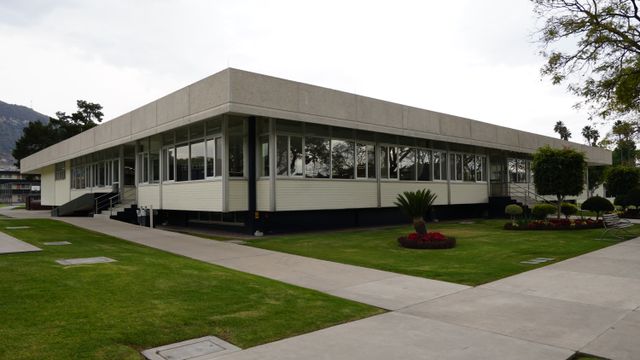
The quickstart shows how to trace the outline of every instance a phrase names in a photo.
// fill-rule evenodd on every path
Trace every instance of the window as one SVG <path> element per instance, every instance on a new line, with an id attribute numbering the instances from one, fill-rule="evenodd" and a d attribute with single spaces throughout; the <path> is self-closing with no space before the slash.
<path id="1" fill-rule="evenodd" d="M 64 180 L 66 176 L 65 171 L 65 162 L 55 163 L 55 180 Z"/>
<path id="2" fill-rule="evenodd" d="M 418 180 L 423 181 L 428 181 L 432 180 L 431 171 L 432 171 L 431 156 L 431 150 L 418 149 L 417 155 L 418 157 Z"/>
<path id="3" fill-rule="evenodd" d="M 229 149 L 228 164 L 229 162 L 229 176 L 234 177 L 243 177 L 244 175 L 243 169 L 244 165 L 243 149 L 244 145 L 242 135 L 231 135 L 228 137 L 229 141 L 228 147 Z"/>
<path id="4" fill-rule="evenodd" d="M 395 147 L 389 147 L 388 153 L 389 163 L 389 179 L 397 179 L 398 177 L 398 163 L 399 159 L 398 152 L 399 148 Z"/>
<path id="5" fill-rule="evenodd" d="M 169 181 L 175 181 L 175 149 L 172 147 L 164 149 L 164 161 L 163 165 L 164 169 L 164 180 Z"/>
<path id="6" fill-rule="evenodd" d="M 222 174 L 222 139 L 219 137 L 215 139 L 215 172 L 214 176 L 221 176 Z"/>
<path id="7" fill-rule="evenodd" d="M 259 154 L 258 158 L 259 164 L 259 176 L 265 177 L 269 175 L 269 135 L 261 135 L 258 140 L 259 140 L 258 148 Z"/>
<path id="8" fill-rule="evenodd" d="M 302 137 L 298 136 L 289 136 L 289 176 L 303 176 L 303 156 Z"/>
<path id="9" fill-rule="evenodd" d="M 388 147 L 384 146 L 380 146 L 380 163 L 381 179 L 388 179 L 389 177 L 388 152 Z"/>
<path id="10" fill-rule="evenodd" d="M 341 179 L 353 179 L 354 175 L 355 145 L 354 141 L 333 139 L 331 141 L 332 171 L 332 178 Z"/>
<path id="11" fill-rule="evenodd" d="M 434 180 L 446 180 L 447 178 L 446 153 L 442 151 L 433 151 L 433 176 Z"/>
<path id="12" fill-rule="evenodd" d="M 205 175 L 205 144 L 203 140 L 198 142 L 192 143 L 190 145 L 190 180 L 199 180 L 204 179 Z"/>
<path id="13" fill-rule="evenodd" d="M 186 143 L 182 145 L 176 146 L 176 152 L 175 156 L 176 160 L 176 181 L 189 181 L 189 147 Z"/>
<path id="14" fill-rule="evenodd" d="M 357 162 L 356 173 L 357 178 L 371 178 L 375 179 L 375 158 L 374 145 L 368 144 L 357 144 L 357 154 L 356 158 Z"/>
<path id="15" fill-rule="evenodd" d="M 398 148 L 399 158 L 399 169 L 400 167 L 399 176 L 400 180 L 416 180 L 416 172 L 415 151 L 413 148 L 404 147 Z"/>
<path id="16" fill-rule="evenodd" d="M 281 175 L 285 176 L 288 175 L 288 155 L 289 153 L 288 136 L 277 136 L 277 175 Z"/>
<path id="17" fill-rule="evenodd" d="M 329 139 L 320 137 L 305 137 L 305 170 L 307 178 L 330 178 L 330 143 Z"/>
<path id="18" fill-rule="evenodd" d="M 486 171 L 486 156 L 477 156 L 476 159 L 476 181 L 486 181 L 485 175 Z"/>
<path id="19" fill-rule="evenodd" d="M 475 157 L 474 155 L 464 154 L 463 157 L 463 180 L 466 181 L 475 181 L 475 169 L 476 171 Z"/>
<path id="20" fill-rule="evenodd" d="M 509 177 L 509 181 L 515 183 L 526 183 L 527 181 L 528 165 L 529 161 L 521 159 L 514 159 L 510 158 L 512 159 L 508 159 L 507 165 Z"/>

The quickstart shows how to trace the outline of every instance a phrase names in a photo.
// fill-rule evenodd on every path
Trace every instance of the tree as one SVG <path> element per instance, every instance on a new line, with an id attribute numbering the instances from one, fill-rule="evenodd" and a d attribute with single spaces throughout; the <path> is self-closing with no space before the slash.
<path id="1" fill-rule="evenodd" d="M 558 133 L 561 139 L 566 141 L 570 140 L 569 139 L 572 135 L 571 133 L 561 120 L 556 123 L 554 127 L 554 132 Z"/>
<path id="2" fill-rule="evenodd" d="M 50 118 L 49 122 L 46 126 L 39 122 L 33 122 L 23 129 L 23 134 L 16 142 L 12 155 L 17 161 L 16 165 L 20 167 L 20 160 L 47 147 L 85 131 L 96 126 L 103 119 L 102 107 L 100 104 L 88 102 L 83 100 L 77 100 L 77 111 L 69 115 L 63 112 L 56 112 L 56 118 Z"/>
<path id="3" fill-rule="evenodd" d="M 423 216 L 429 213 L 435 200 L 437 195 L 431 193 L 429 189 L 421 189 L 423 190 L 411 191 L 406 191 L 398 195 L 396 202 L 393 203 L 400 208 L 408 217 L 412 219 L 413 225 L 417 233 L 423 235 L 427 233 L 426 223 Z"/>
<path id="4" fill-rule="evenodd" d="M 567 83 L 569 91 L 584 99 L 578 106 L 588 105 L 591 114 L 605 118 L 610 116 L 637 115 L 640 109 L 640 22 L 639 6 L 636 0 L 532 0 L 534 4 L 534 12 L 543 20 L 543 24 L 537 33 L 539 42 L 543 47 L 541 54 L 546 58 L 546 63 L 541 70 L 542 76 L 549 76 L 554 84 Z"/>
<path id="5" fill-rule="evenodd" d="M 611 134 L 616 144 L 613 155 L 613 159 L 615 162 L 623 165 L 634 166 L 636 162 L 637 154 L 635 139 L 637 132 L 637 127 L 630 122 L 617 120 L 614 123 L 612 127 Z"/>
<path id="6" fill-rule="evenodd" d="M 630 190 L 640 185 L 640 169 L 628 166 L 611 166 L 606 172 L 605 177 L 605 181 L 609 195 L 613 196 L 624 195 Z"/>
<path id="7" fill-rule="evenodd" d="M 589 197 L 593 196 L 593 192 L 601 185 L 605 182 L 605 173 L 608 167 L 609 166 L 593 166 L 587 168 L 588 176 L 588 181 L 587 188 Z"/>
<path id="8" fill-rule="evenodd" d="M 554 149 L 548 146 L 540 147 L 534 154 L 532 166 L 536 191 L 542 195 L 555 195 L 557 198 L 557 218 L 560 219 L 561 209 L 561 205 L 566 196 L 578 196 L 582 191 L 584 186 L 583 181 L 585 173 L 585 154 L 569 148 L 559 149 Z"/>
<path id="9" fill-rule="evenodd" d="M 602 213 L 611 211 L 615 210 L 614 205 L 607 199 L 599 196 L 595 196 L 587 199 L 580 205 L 582 210 L 592 211 L 596 213 L 596 220 L 598 220 Z"/>
<path id="10" fill-rule="evenodd" d="M 583 127 L 582 131 L 582 135 L 585 139 L 588 145 L 593 146 L 597 146 L 597 143 L 600 136 L 599 131 L 587 125 L 587 126 Z"/>

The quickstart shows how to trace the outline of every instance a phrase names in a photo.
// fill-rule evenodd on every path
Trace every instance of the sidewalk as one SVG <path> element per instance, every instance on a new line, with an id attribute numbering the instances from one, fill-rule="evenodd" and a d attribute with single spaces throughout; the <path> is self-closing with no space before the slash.
<path id="1" fill-rule="evenodd" d="M 216 359 L 238 360 L 247 359 L 551 359 L 565 360 L 578 350 L 611 359 L 640 359 L 640 263 L 640 239 L 635 239 L 568 260 L 473 288 L 465 286 L 308 258 L 131 225 L 115 221 L 89 218 L 58 218 L 68 223 L 195 259 L 267 277 L 388 309 L 388 313 L 236 352 Z"/>

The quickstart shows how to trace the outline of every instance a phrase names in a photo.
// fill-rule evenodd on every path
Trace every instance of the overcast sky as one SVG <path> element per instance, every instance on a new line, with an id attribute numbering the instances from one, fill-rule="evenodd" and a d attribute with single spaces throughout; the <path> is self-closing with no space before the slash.
<path id="1" fill-rule="evenodd" d="M 76 98 L 101 103 L 108 120 L 225 68 L 231 67 L 313 84 L 553 136 L 553 126 L 558 119 L 564 121 L 573 133 L 572 141 L 583 142 L 580 129 L 588 123 L 587 114 L 571 108 L 579 100 L 538 74 L 543 61 L 532 35 L 537 23 L 529 0 L 389 1 L 355 0 L 288 1 L 196 0 L 182 1 L 160 0 L 1 0 L 0 5 L 0 100 L 29 106 L 50 116 L 58 110 L 74 112 Z"/>

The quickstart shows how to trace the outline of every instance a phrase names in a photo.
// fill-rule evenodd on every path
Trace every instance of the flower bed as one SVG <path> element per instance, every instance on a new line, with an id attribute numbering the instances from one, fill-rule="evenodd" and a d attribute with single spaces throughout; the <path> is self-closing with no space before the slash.
<path id="1" fill-rule="evenodd" d="M 414 232 L 406 236 L 399 237 L 398 241 L 400 245 L 406 248 L 417 249 L 446 249 L 455 247 L 456 243 L 456 239 L 453 237 L 447 237 L 438 232 L 429 232 L 423 235 L 422 236 Z"/>
<path id="2" fill-rule="evenodd" d="M 603 224 L 602 220 L 583 219 L 548 219 L 547 221 L 543 220 L 533 220 L 525 222 L 521 221 L 514 224 L 510 222 L 504 225 L 504 230 L 578 230 L 587 229 L 602 228 Z"/>

